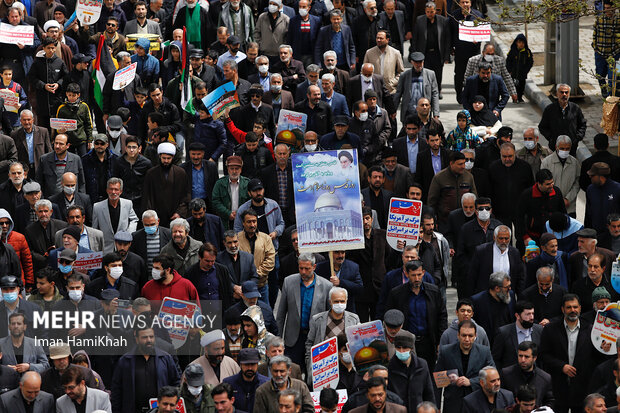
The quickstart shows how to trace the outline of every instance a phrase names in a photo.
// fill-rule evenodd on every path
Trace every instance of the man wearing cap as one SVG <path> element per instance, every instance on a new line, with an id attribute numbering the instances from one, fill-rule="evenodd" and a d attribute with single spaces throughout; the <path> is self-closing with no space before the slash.
<path id="1" fill-rule="evenodd" d="M 399 309 L 392 309 L 387 311 L 383 317 L 383 322 L 387 339 L 388 355 L 390 359 L 394 356 L 396 350 L 395 347 L 395 338 L 398 336 L 402 336 L 409 337 L 413 341 L 415 341 L 415 335 L 403 328 L 404 322 L 405 321 L 404 314 Z"/>
<path id="2" fill-rule="evenodd" d="M 85 380 L 88 387 L 104 390 L 105 388 L 102 382 L 98 381 L 95 377 L 92 370 L 88 368 L 76 365 L 71 363 L 72 357 L 70 346 L 61 342 L 49 346 L 49 358 L 51 361 L 51 366 L 40 374 L 42 381 L 41 390 L 53 395 L 55 399 L 60 397 L 66 393 L 61 383 L 61 375 L 70 367 L 74 366 L 80 368 L 84 374 Z"/>
<path id="3" fill-rule="evenodd" d="M 246 58 L 246 54 L 241 51 L 240 52 L 241 42 L 240 38 L 234 35 L 232 35 L 227 38 L 226 42 L 226 46 L 228 51 L 223 54 L 219 56 L 217 64 L 220 68 L 223 68 L 223 62 L 227 60 L 234 60 L 238 64 Z"/>
<path id="4" fill-rule="evenodd" d="M 257 372 L 260 359 L 258 350 L 254 348 L 243 348 L 239 353 L 238 358 L 241 370 L 240 372 L 232 376 L 226 378 L 222 381 L 231 385 L 236 394 L 234 403 L 235 409 L 246 412 L 252 413 L 254 408 L 255 394 L 258 387 L 264 383 L 269 381 L 269 378 Z"/>
<path id="5" fill-rule="evenodd" d="M 574 252 L 569 259 L 569 268 L 568 273 L 570 274 L 569 285 L 569 289 L 573 287 L 574 283 L 581 279 L 588 278 L 588 260 L 592 255 L 597 253 L 602 255 L 604 259 L 599 263 L 604 269 L 605 278 L 609 280 L 611 276 L 611 265 L 616 259 L 616 255 L 610 250 L 597 246 L 597 234 L 595 230 L 590 228 L 584 228 L 577 232 L 578 251 Z"/>
<path id="6" fill-rule="evenodd" d="M 278 326 L 275 320 L 271 306 L 263 300 L 258 299 L 262 297 L 255 279 L 244 281 L 241 285 L 241 300 L 226 311 L 226 314 L 236 314 L 240 315 L 249 307 L 256 305 L 260 307 L 267 330 L 272 334 L 277 335 L 279 331 Z"/>
<path id="7" fill-rule="evenodd" d="M 107 134 L 98 133 L 94 135 L 93 142 L 94 148 L 82 157 L 82 161 L 86 182 L 86 192 L 90 197 L 91 201 L 94 203 L 104 200 L 107 196 L 106 191 L 106 183 L 112 176 L 112 164 L 118 155 L 109 149 L 108 137 Z"/>
<path id="8" fill-rule="evenodd" d="M 203 368 L 204 374 L 204 384 L 216 386 L 226 378 L 234 375 L 240 372 L 240 368 L 233 359 L 225 355 L 225 338 L 222 330 L 212 330 L 201 337 L 200 343 L 204 350 L 204 354 L 190 363 L 197 364 Z"/>
<path id="9" fill-rule="evenodd" d="M 226 161 L 227 175 L 217 180 L 213 188 L 213 194 L 212 199 L 214 210 L 221 219 L 225 229 L 233 229 L 238 207 L 250 199 L 248 190 L 247 190 L 249 179 L 241 175 L 243 163 L 242 159 L 238 156 L 230 156 Z"/>
<path id="10" fill-rule="evenodd" d="M 591 168 L 594 163 L 601 162 L 605 163 L 610 167 L 611 171 L 610 178 L 617 182 L 620 178 L 620 157 L 617 156 L 609 152 L 609 137 L 604 133 L 599 133 L 594 136 L 593 140 L 595 150 L 591 157 L 586 159 L 581 162 L 580 183 L 580 187 L 585 192 L 591 183 L 591 178 L 587 173 Z"/>
<path id="11" fill-rule="evenodd" d="M 193 75 L 198 78 L 205 82 L 207 91 L 213 90 L 217 79 L 216 72 L 214 68 L 203 61 L 204 55 L 204 51 L 201 49 L 192 49 L 189 53 L 190 61 L 193 71 Z"/>
<path id="12" fill-rule="evenodd" d="M 594 324 L 596 317 L 598 311 L 603 311 L 611 301 L 612 298 L 611 295 L 605 286 L 599 286 L 594 289 L 591 294 L 592 310 L 585 312 L 582 316 L 583 319 L 587 321 L 591 324 Z"/>
<path id="13" fill-rule="evenodd" d="M 69 225 L 73 225 L 78 227 L 80 231 L 79 245 L 83 247 L 95 251 L 103 251 L 104 245 L 104 236 L 102 231 L 85 225 L 87 218 L 87 214 L 92 215 L 91 206 L 87 213 L 84 208 L 84 207 L 78 204 L 74 204 L 67 208 L 65 220 Z M 55 245 L 61 246 L 63 243 L 62 239 L 63 233 L 63 229 L 56 231 L 55 238 Z"/>
<path id="14" fill-rule="evenodd" d="M 13 231 L 14 225 L 13 221 L 9 213 L 4 209 L 0 209 L 0 266 L 8 269 L 9 274 L 17 274 L 21 277 L 22 282 L 29 292 L 34 286 L 35 281 L 33 273 L 32 258 L 27 242 L 23 234 Z M 10 247 L 14 248 L 12 252 Z M 15 261 L 16 256 L 19 259 Z"/>
<path id="15" fill-rule="evenodd" d="M 119 157 L 125 154 L 126 146 L 126 138 L 129 136 L 124 128 L 123 124 L 122 119 L 119 115 L 113 115 L 108 118 L 106 128 L 106 135 L 108 139 L 108 149 Z M 114 164 L 114 161 L 111 163 Z"/>
<path id="16" fill-rule="evenodd" d="M 395 150 L 391 148 L 387 148 L 382 152 L 381 156 L 385 177 L 383 188 L 394 193 L 399 197 L 406 197 L 407 192 L 413 181 L 413 176 L 410 171 L 406 166 L 397 163 L 397 154 Z"/>
<path id="17" fill-rule="evenodd" d="M 155 166 L 147 172 L 144 183 L 143 210 L 151 209 L 157 211 L 161 221 L 161 225 L 168 226 L 170 221 L 183 216 L 187 216 L 187 206 L 190 200 L 190 195 L 187 185 L 188 180 L 185 171 L 181 167 L 171 164 L 177 149 L 172 143 L 166 142 L 159 144 L 157 150 L 160 161 L 160 165 Z"/>
<path id="18" fill-rule="evenodd" d="M 123 181 L 118 178 L 111 178 L 107 180 L 106 189 L 108 199 L 105 199 L 94 204 L 93 211 L 93 227 L 99 229 L 104 233 L 105 240 L 104 253 L 112 252 L 114 248 L 114 234 L 119 231 L 126 231 L 131 232 L 135 231 L 138 219 L 134 211 L 131 201 L 120 197 L 123 190 Z"/>
<path id="19" fill-rule="evenodd" d="M 0 332 L 1 336 L 10 335 L 10 323 L 9 316 L 14 313 L 19 312 L 24 312 L 26 319 L 26 323 L 31 325 L 34 318 L 34 313 L 40 311 L 40 307 L 37 305 L 24 299 L 19 296 L 22 286 L 20 280 L 17 276 L 10 275 L 6 275 L 0 278 L 0 287 L 3 299 L 0 303 Z M 26 336 L 34 336 L 34 331 L 27 331 Z"/>
<path id="20" fill-rule="evenodd" d="M 185 400 L 187 411 L 191 413 L 202 413 L 214 409 L 214 403 L 210 392 L 212 386 L 205 385 L 203 368 L 198 364 L 190 364 L 185 369 L 183 376 L 185 380 L 182 382 L 180 392 L 181 397 Z"/>
<path id="21" fill-rule="evenodd" d="M 427 362 L 415 354 L 415 341 L 414 337 L 399 334 L 394 338 L 395 356 L 391 357 L 388 366 L 390 377 L 388 388 L 394 392 L 405 401 L 405 406 L 409 411 L 413 412 L 421 402 L 426 401 L 435 402 L 435 396 Z"/>
<path id="22" fill-rule="evenodd" d="M 132 280 L 137 283 L 139 287 L 145 284 L 147 280 L 147 269 L 144 258 L 130 251 L 132 243 L 133 237 L 131 233 L 124 231 L 119 231 L 114 236 L 115 252 L 118 252 L 122 260 L 123 270 L 123 276 Z"/>
<path id="23" fill-rule="evenodd" d="M 273 242 L 275 250 L 278 250 L 279 245 L 278 240 L 284 231 L 285 225 L 280 207 L 278 203 L 272 199 L 265 197 L 265 190 L 263 184 L 259 178 L 253 178 L 248 184 L 248 193 L 251 199 L 240 206 L 237 212 L 234 225 L 234 230 L 238 232 L 242 231 L 243 225 L 241 218 L 242 213 L 250 208 L 258 213 L 260 217 L 258 220 L 258 231 L 269 235 Z"/>
<path id="24" fill-rule="evenodd" d="M 585 226 L 593 228 L 599 233 L 606 231 L 606 219 L 609 214 L 616 213 L 620 213 L 620 184 L 611 178 L 611 169 L 609 165 L 603 162 L 597 162 L 592 165 L 587 174 L 590 178 L 592 184 L 587 188 L 586 197 Z"/>
<path id="25" fill-rule="evenodd" d="M 32 254 L 33 260 L 33 264 L 35 273 L 46 265 L 48 252 L 51 250 L 55 243 L 55 235 L 58 230 L 68 227 L 66 222 L 51 218 L 52 214 L 52 205 L 50 201 L 42 199 L 36 202 L 34 208 L 38 221 L 28 225 L 23 233 L 24 233 Z"/>
<path id="26" fill-rule="evenodd" d="M 71 83 L 77 83 L 80 87 L 80 99 L 85 102 L 90 106 L 91 105 L 90 84 L 88 81 L 93 81 L 87 69 L 92 58 L 81 53 L 75 53 L 71 59 L 72 67 L 69 72 L 65 77 L 62 84 L 68 85 Z M 53 31 L 53 28 L 48 29 Z M 62 26 L 60 26 L 60 27 L 62 31 Z"/>
<path id="27" fill-rule="evenodd" d="M 348 132 L 349 126 L 349 117 L 346 115 L 336 115 L 333 125 L 334 125 L 334 131 L 321 136 L 319 145 L 326 150 L 338 150 L 344 145 L 349 145 L 354 149 L 361 151 L 361 140 L 359 136 L 353 133 Z"/>
<path id="28" fill-rule="evenodd" d="M 181 377 L 181 373 L 172 356 L 155 346 L 155 334 L 151 324 L 152 320 L 146 317 L 142 325 L 136 324 L 134 331 L 135 347 L 120 358 L 116 367 L 111 385 L 111 401 L 114 412 L 125 413 L 133 413 L 141 411 L 143 407 L 148 407 L 148 399 L 156 396 L 159 389 L 164 386 L 179 386 Z"/>
<path id="29" fill-rule="evenodd" d="M 279 413 L 279 394 L 286 390 L 296 390 L 299 394 L 302 401 L 302 410 L 297 413 L 312 413 L 314 407 L 310 393 L 307 386 L 303 381 L 290 377 L 290 370 L 292 363 L 290 358 L 285 356 L 280 355 L 271 358 L 269 364 L 272 378 L 257 388 L 255 395 L 254 412 Z"/>

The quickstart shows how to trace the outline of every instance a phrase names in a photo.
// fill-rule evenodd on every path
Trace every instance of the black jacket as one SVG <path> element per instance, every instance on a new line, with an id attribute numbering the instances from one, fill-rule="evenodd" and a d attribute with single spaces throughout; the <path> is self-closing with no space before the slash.
<path id="1" fill-rule="evenodd" d="M 507 167 L 502 164 L 501 160 L 494 161 L 489 167 L 489 175 L 491 183 L 491 198 L 493 201 L 493 211 L 496 217 L 501 220 L 514 217 L 515 213 L 515 202 L 526 188 L 531 187 L 534 183 L 534 179 L 532 170 L 528 163 L 516 157 L 515 162 L 511 167 Z"/>
<path id="2" fill-rule="evenodd" d="M 139 289 L 137 283 L 123 275 L 117 280 L 118 284 L 116 287 L 120 294 L 119 299 L 128 300 L 132 300 L 139 296 Z M 103 290 L 107 288 L 107 276 L 103 275 L 92 280 L 87 285 L 85 290 L 87 294 L 101 300 L 101 294 Z"/>
<path id="3" fill-rule="evenodd" d="M 333 130 L 333 121 L 331 108 L 328 103 L 321 101 L 312 109 L 309 107 L 307 98 L 294 106 L 294 111 L 308 114 L 306 131 L 315 131 L 319 137 L 324 135 Z"/>
<path id="4" fill-rule="evenodd" d="M 430 340 L 433 348 L 438 344 L 442 334 L 447 328 L 447 312 L 443 302 L 439 288 L 432 284 L 424 283 L 421 292 L 424 294 L 427 308 L 427 336 Z M 386 303 L 386 311 L 392 309 L 409 309 L 409 300 L 412 293 L 410 284 L 407 283 L 392 289 L 389 294 Z M 409 311 L 404 311 L 405 319 L 403 326 L 404 330 L 408 328 L 408 323 Z"/>
<path id="5" fill-rule="evenodd" d="M 48 117 L 56 113 L 57 106 L 64 100 L 64 91 L 63 79 L 69 73 L 62 59 L 58 57 L 54 54 L 49 60 L 45 56 L 41 57 L 35 57 L 34 61 L 28 73 L 28 80 L 31 86 L 36 90 L 37 110 L 37 114 L 41 116 Z M 45 90 L 45 84 L 59 83 L 59 86 L 55 93 L 51 93 Z"/>
<path id="6" fill-rule="evenodd" d="M 208 213 L 213 211 L 211 203 L 211 196 L 215 182 L 219 178 L 217 170 L 217 163 L 206 160 L 202 161 L 203 174 L 204 182 L 203 182 L 206 194 L 205 202 L 206 202 Z M 188 160 L 180 165 L 185 171 L 187 176 L 188 182 L 188 188 L 192 189 L 192 182 L 193 178 L 192 173 L 193 165 L 191 161 L 192 160 Z"/>
<path id="7" fill-rule="evenodd" d="M 146 138 L 148 129 L 147 126 L 148 114 L 154 112 L 158 112 L 162 114 L 164 118 L 164 125 L 159 125 L 160 132 L 169 133 L 173 135 L 182 130 L 183 126 L 179 112 L 175 104 L 170 101 L 167 97 L 163 97 L 163 101 L 158 109 L 155 108 L 152 101 L 147 101 L 144 106 L 142 112 L 142 116 L 139 127 L 139 136 L 142 140 Z"/>
<path id="8" fill-rule="evenodd" d="M 133 252 L 144 259 L 146 262 L 147 252 L 146 237 L 146 233 L 144 229 L 140 229 L 132 234 L 133 238 L 132 244 L 129 251 Z M 170 229 L 165 227 L 159 226 L 159 232 L 160 250 L 171 241 L 171 233 Z"/>
<path id="9" fill-rule="evenodd" d="M 235 155 L 239 156 L 243 159 L 242 175 L 251 179 L 257 177 L 262 169 L 274 163 L 274 159 L 269 150 L 264 146 L 259 145 L 255 151 L 249 152 L 245 144 L 239 144 L 235 149 Z"/>
<path id="10" fill-rule="evenodd" d="M 487 398 L 482 389 L 480 389 L 465 397 L 463 403 L 463 413 L 489 413 L 496 410 L 495 409 L 491 410 Z M 495 405 L 497 409 L 503 409 L 512 406 L 515 401 L 512 392 L 501 388 L 495 397 Z"/>
<path id="11" fill-rule="evenodd" d="M 498 369 L 499 371 L 503 368 L 518 363 L 518 335 L 516 329 L 516 322 L 514 322 L 500 327 L 493 342 L 492 351 L 492 355 Z M 531 339 L 538 347 L 540 344 L 540 338 L 542 333 L 543 327 L 537 323 L 532 326 Z"/>
<path id="12" fill-rule="evenodd" d="M 112 164 L 112 176 L 120 178 L 123 180 L 123 190 L 122 197 L 134 201 L 134 207 L 140 207 L 142 195 L 142 191 L 144 180 L 146 173 L 152 166 L 151 160 L 141 155 L 140 154 L 134 164 L 132 165 L 122 156 L 115 159 Z"/>
<path id="13" fill-rule="evenodd" d="M 506 389 L 516 394 L 520 386 L 525 385 L 530 385 L 536 389 L 536 406 L 547 406 L 553 408 L 554 404 L 554 397 L 552 387 L 551 376 L 542 369 L 535 367 L 532 375 L 526 376 L 522 371 L 518 364 L 514 364 L 500 370 L 501 378 L 501 384 L 502 388 Z"/>
<path id="14" fill-rule="evenodd" d="M 471 295 L 488 290 L 489 286 L 489 277 L 493 272 L 493 252 L 494 242 L 490 242 L 477 246 L 474 251 L 468 274 L 468 283 Z M 510 268 L 509 273 L 512 284 L 512 288 L 517 295 L 524 289 L 525 277 L 525 268 L 519 251 L 514 247 L 508 245 L 508 255 Z"/>
<path id="15" fill-rule="evenodd" d="M 435 175 L 435 172 L 433 168 L 430 148 L 427 149 L 418 153 L 416 165 L 415 181 L 422 185 L 422 201 L 426 203 L 429 190 L 432 180 Z M 443 148 L 440 148 L 441 171 L 442 170 L 449 166 L 449 152 Z M 401 138 L 395 139 L 395 148 L 400 157 L 401 149 L 396 148 L 396 141 Z M 406 145 L 402 149 L 407 153 Z M 420 145 L 421 148 L 424 145 Z"/>
<path id="16" fill-rule="evenodd" d="M 448 230 L 444 234 L 445 238 L 448 240 L 450 247 L 456 250 L 455 252 L 458 253 L 458 244 L 460 232 L 465 224 L 475 218 L 475 214 L 469 217 L 465 215 L 462 208 L 449 212 L 451 213 L 448 216 Z"/>
<path id="17" fill-rule="evenodd" d="M 436 402 L 430 374 L 427 363 L 428 362 L 412 353 L 409 366 L 406 365 L 395 356 L 392 357 L 388 365 L 389 376 L 388 389 L 394 392 L 402 398 L 409 412 L 414 412 L 419 404 L 424 401 Z"/>
<path id="18" fill-rule="evenodd" d="M 80 193 L 82 192 L 74 191 L 74 204 L 81 206 L 85 209 L 86 218 L 85 225 L 90 226 L 92 219 L 92 209 L 93 203 L 90 198 L 88 194 Z M 58 209 L 60 214 L 59 220 L 67 221 L 67 216 L 68 212 L 66 207 L 65 209 L 65 196 L 64 192 L 60 192 L 60 193 L 50 196 L 49 199 L 51 203 L 58 205 Z"/>
<path id="19" fill-rule="evenodd" d="M 477 247 L 483 244 L 493 241 L 493 236 L 495 228 L 501 225 L 501 222 L 491 217 L 486 234 L 478 222 L 474 215 L 471 220 L 463 224 L 460 230 L 455 248 L 456 252 L 453 262 L 453 270 L 460 274 L 467 275 Z"/>
<path id="20" fill-rule="evenodd" d="M 566 209 L 563 196 L 559 188 L 554 186 L 550 194 L 542 194 L 536 183 L 530 188 L 525 189 L 518 198 L 517 211 L 515 222 L 515 227 L 517 232 L 516 237 L 524 237 L 527 235 L 537 242 L 541 234 L 546 232 L 545 225 L 553 212 L 559 212 L 566 213 Z M 512 207 L 514 210 L 514 203 L 515 197 L 512 200 Z"/>
<path id="21" fill-rule="evenodd" d="M 222 307 L 220 311 L 223 315 L 223 312 L 234 304 L 232 283 L 230 274 L 227 268 L 224 265 L 214 262 L 215 274 L 218 280 L 218 292 Z M 184 277 L 191 281 L 198 291 L 199 298 L 201 294 L 200 283 L 201 274 L 200 263 L 197 263 L 188 269 Z"/>
<path id="22" fill-rule="evenodd" d="M 549 148 L 554 151 L 556 140 L 559 135 L 567 135 L 572 139 L 571 154 L 575 154 L 578 142 L 584 139 L 587 123 L 580 106 L 570 101 L 563 115 L 559 102 L 553 102 L 546 107 L 543 112 L 542 117 L 538 126 L 540 132 L 549 142 Z"/>
<path id="23" fill-rule="evenodd" d="M 567 292 L 561 285 L 553 283 L 551 292 L 546 296 L 540 293 L 537 284 L 532 285 L 524 290 L 521 295 L 523 299 L 534 304 L 535 323 L 538 323 L 544 319 L 551 320 L 562 315 L 561 308 L 563 295 Z"/>
<path id="24" fill-rule="evenodd" d="M 588 393 L 587 391 L 593 367 L 591 360 L 594 350 L 591 339 L 591 326 L 582 319 L 577 339 L 576 350 L 573 365 L 576 369 L 577 375 L 569 380 L 568 376 L 562 372 L 564 365 L 568 364 L 568 340 L 563 318 L 561 318 L 548 324 L 544 329 L 542 335 L 539 356 L 545 371 L 552 376 L 553 393 L 556 398 L 556 407 L 563 406 L 582 406 L 583 400 Z"/>
<path id="25" fill-rule="evenodd" d="M 272 139 L 275 139 L 275 131 L 276 131 L 273 107 L 270 105 L 263 103 L 261 105 L 258 109 L 258 111 L 254 109 L 250 103 L 234 109 L 230 112 L 230 116 L 237 128 L 245 132 L 248 132 L 253 130 L 255 119 L 260 116 L 266 123 L 266 127 L 269 134 Z"/>
<path id="26" fill-rule="evenodd" d="M 265 188 L 265 198 L 270 198 L 277 202 L 282 212 L 283 218 L 287 226 L 293 224 L 295 221 L 295 207 L 293 187 L 293 179 L 291 162 L 289 162 L 286 168 L 287 173 L 286 200 L 286 209 L 284 209 L 284 203 L 280 198 L 276 168 L 278 168 L 277 164 L 267 166 L 260 171 L 259 176 Z"/>
<path id="27" fill-rule="evenodd" d="M 116 114 L 116 109 L 125 106 L 127 102 L 134 102 L 135 100 L 134 93 L 136 88 L 143 86 L 140 76 L 136 72 L 135 79 L 121 90 L 116 90 L 112 89 L 113 82 L 116 72 L 115 72 L 108 75 L 103 89 L 103 113 L 111 115 Z"/>
<path id="28" fill-rule="evenodd" d="M 585 192 L 591 183 L 591 179 L 587 174 L 588 171 L 595 162 L 606 162 L 611 169 L 611 174 L 609 178 L 617 182 L 620 182 L 620 157 L 612 154 L 606 150 L 598 150 L 590 157 L 584 160 L 581 164 L 581 168 L 579 182 L 580 188 Z"/>

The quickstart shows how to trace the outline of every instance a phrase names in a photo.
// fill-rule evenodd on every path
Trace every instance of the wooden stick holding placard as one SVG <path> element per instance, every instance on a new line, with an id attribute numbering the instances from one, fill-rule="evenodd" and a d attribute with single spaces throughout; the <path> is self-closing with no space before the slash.
<path id="1" fill-rule="evenodd" d="M 333 251 L 329 251 L 330 270 L 330 279 L 334 274 L 334 262 Z"/>

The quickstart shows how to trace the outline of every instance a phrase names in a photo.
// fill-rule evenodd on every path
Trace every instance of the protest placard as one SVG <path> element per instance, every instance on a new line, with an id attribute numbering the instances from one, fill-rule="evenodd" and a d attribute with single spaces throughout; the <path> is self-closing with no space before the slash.
<path id="1" fill-rule="evenodd" d="M 7 112 L 17 113 L 20 107 L 19 94 L 10 90 L 10 89 L 5 88 L 0 90 L 0 98 L 4 99 L 4 107 Z"/>
<path id="2" fill-rule="evenodd" d="M 337 389 L 338 397 L 337 411 L 333 413 L 341 413 L 342 409 L 348 398 L 347 389 Z M 320 391 L 314 391 L 310 393 L 314 404 L 315 409 L 315 413 L 321 413 L 320 400 Z"/>
<path id="3" fill-rule="evenodd" d="M 85 272 L 89 270 L 102 268 L 102 264 L 103 252 L 99 251 L 100 252 L 78 253 L 76 255 L 76 259 L 73 264 L 73 269 L 80 272 Z"/>
<path id="4" fill-rule="evenodd" d="M 101 11 L 103 4 L 103 0 L 78 0 L 76 6 L 75 10 L 77 19 L 84 25 L 92 25 L 98 21 L 100 17 Z"/>
<path id="5" fill-rule="evenodd" d="M 345 331 L 348 343 L 348 348 L 353 360 L 354 365 L 358 373 L 368 370 L 372 365 L 379 364 L 387 365 L 389 358 L 387 344 L 382 321 L 376 320 L 369 322 L 347 327 Z"/>
<path id="6" fill-rule="evenodd" d="M 175 408 L 175 413 L 185 413 L 186 411 L 183 397 L 180 397 Z M 149 405 L 150 409 L 153 409 L 158 407 L 158 403 L 157 398 L 153 398 L 149 399 Z"/>
<path id="7" fill-rule="evenodd" d="M 232 82 L 227 82 L 214 90 L 205 97 L 203 98 L 203 102 L 209 111 L 213 119 L 219 119 L 227 109 L 231 109 L 240 106 L 239 99 L 237 95 L 236 88 Z"/>
<path id="8" fill-rule="evenodd" d="M 190 326 L 186 321 L 193 319 L 194 316 L 199 309 L 198 304 L 169 297 L 165 297 L 161 305 L 158 315 L 162 322 L 171 327 L 166 329 L 167 330 L 175 349 L 181 347 L 185 342 L 189 332 Z"/>
<path id="9" fill-rule="evenodd" d="M 34 26 L 28 25 L 20 25 L 14 26 L 10 24 L 6 23 L 0 23 L 0 43 L 11 44 L 20 44 L 32 46 L 34 43 Z"/>
<path id="10" fill-rule="evenodd" d="M 140 38 L 145 38 L 149 39 L 150 43 L 149 48 L 149 52 L 159 51 L 161 47 L 160 46 L 159 36 L 156 34 L 149 34 L 143 33 L 145 34 L 128 34 L 126 37 L 126 48 L 129 52 L 134 50 L 136 41 Z"/>
<path id="11" fill-rule="evenodd" d="M 481 24 L 476 25 L 476 22 L 470 21 L 459 21 L 459 40 L 469 42 L 485 42 L 490 40 L 491 26 L 489 23 Z"/>
<path id="12" fill-rule="evenodd" d="M 77 120 L 73 119 L 51 118 L 50 121 L 50 127 L 57 130 L 61 129 L 67 131 L 76 130 L 77 128 Z"/>
<path id="13" fill-rule="evenodd" d="M 279 114 L 276 135 L 276 142 L 282 142 L 299 147 L 302 145 L 307 123 L 307 114 L 296 112 L 284 109 L 282 109 Z"/>
<path id="14" fill-rule="evenodd" d="M 324 388 L 336 388 L 339 381 L 339 366 L 337 342 L 337 337 L 333 337 L 311 347 L 311 370 L 313 389 L 315 391 L 319 391 Z"/>
<path id="15" fill-rule="evenodd" d="M 405 245 L 417 245 L 419 236 L 421 219 L 422 203 L 421 201 L 398 198 L 391 198 L 390 203 L 390 209 L 388 215 L 388 220 L 386 234 L 386 238 L 389 245 L 395 250 L 402 251 Z M 402 241 L 399 247 L 399 241 Z"/>
<path id="16" fill-rule="evenodd" d="M 358 168 L 358 155 L 355 149 L 348 150 L 299 153 L 292 154 L 292 168 L 299 247 L 303 252 L 321 252 L 364 248 L 363 220 L 361 210 L 361 199 Z"/>
<path id="17" fill-rule="evenodd" d="M 616 355 L 616 346 L 615 344 L 620 334 L 620 311 L 619 307 L 620 303 L 610 303 L 601 311 L 597 311 L 594 323 L 591 330 L 591 340 L 594 347 L 600 352 L 607 355 Z"/>
<path id="18" fill-rule="evenodd" d="M 114 77 L 112 89 L 115 90 L 119 90 L 125 87 L 134 81 L 136 74 L 137 62 L 136 62 L 122 69 L 121 69 L 116 72 Z"/>
<path id="19" fill-rule="evenodd" d="M 458 372 L 457 368 L 452 370 L 446 370 L 433 373 L 433 377 L 437 388 L 442 388 L 446 387 L 451 384 L 454 384 L 458 378 Z"/>
<path id="20" fill-rule="evenodd" d="M 620 293 L 620 262 L 616 261 L 614 261 L 612 265 L 611 280 L 611 281 L 612 286 L 616 292 Z"/>

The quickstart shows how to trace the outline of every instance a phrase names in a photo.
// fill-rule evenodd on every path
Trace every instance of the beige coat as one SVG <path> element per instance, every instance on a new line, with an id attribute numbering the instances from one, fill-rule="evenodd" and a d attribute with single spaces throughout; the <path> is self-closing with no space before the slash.
<path id="1" fill-rule="evenodd" d="M 541 163 L 541 169 L 546 169 L 550 170 L 554 178 L 555 184 L 561 190 L 563 197 L 570 202 L 566 208 L 568 213 L 576 213 L 576 199 L 580 189 L 579 185 L 579 181 L 581 166 L 580 162 L 576 158 L 571 155 L 569 155 L 563 166 L 556 152 L 553 152 L 552 154 L 544 158 Z"/>
<path id="2" fill-rule="evenodd" d="M 254 261 L 258 276 L 259 276 L 258 287 L 263 287 L 267 282 L 268 274 L 275 268 L 275 249 L 272 241 L 269 235 L 259 232 L 257 232 L 257 239 L 255 243 L 254 256 Z M 246 237 L 244 231 L 238 232 L 239 250 L 252 253 L 249 241 Z"/>
<path id="3" fill-rule="evenodd" d="M 376 74 L 381 74 L 384 79 L 385 85 L 390 94 L 395 94 L 400 75 L 404 70 L 403 60 L 399 51 L 391 46 L 387 46 L 384 59 L 383 71 L 381 65 L 381 50 L 376 46 L 366 52 L 363 63 L 371 63 L 374 65 Z"/>
<path id="4" fill-rule="evenodd" d="M 263 12 L 257 19 L 254 31 L 254 41 L 260 45 L 260 53 L 269 56 L 279 56 L 279 46 L 286 43 L 290 18 L 281 12 L 276 22 L 274 31 L 272 31 L 268 12 Z"/>
<path id="5" fill-rule="evenodd" d="M 240 366 L 231 358 L 225 355 L 220 365 L 220 374 L 219 381 L 212 367 L 205 356 L 201 356 L 191 362 L 190 364 L 199 364 L 203 368 L 205 384 L 215 386 L 222 382 L 226 378 L 234 375 L 240 372 Z"/>

